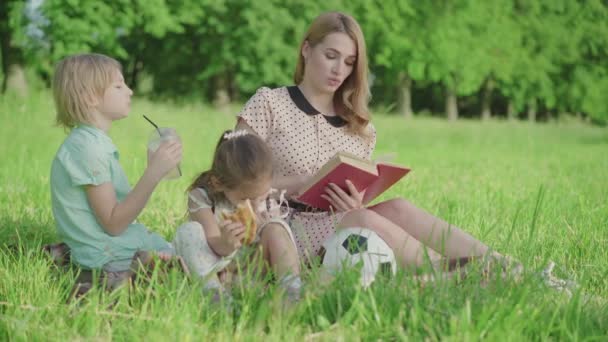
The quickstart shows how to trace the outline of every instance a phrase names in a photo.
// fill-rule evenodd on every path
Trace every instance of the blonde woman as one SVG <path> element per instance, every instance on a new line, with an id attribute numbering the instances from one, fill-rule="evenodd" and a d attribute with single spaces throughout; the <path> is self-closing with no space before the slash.
<path id="1" fill-rule="evenodd" d="M 367 105 L 370 97 L 367 77 L 368 69 L 365 41 L 359 25 L 351 16 L 336 11 L 320 14 L 312 23 L 301 42 L 294 78 L 295 85 L 273 89 L 260 88 L 238 115 L 237 128 L 255 132 L 268 143 L 274 153 L 275 167 L 274 188 L 287 189 L 287 197 L 291 196 L 338 151 L 347 151 L 367 159 L 371 157 L 376 141 L 376 134 Z M 318 255 L 322 244 L 336 228 L 358 226 L 367 227 L 378 233 L 394 251 L 400 265 L 423 265 L 427 254 L 432 261 L 460 259 L 487 254 L 490 248 L 472 236 L 400 198 L 390 200 L 371 206 L 362 202 L 363 195 L 350 185 L 347 192 L 332 184 L 326 190 L 326 198 L 332 205 L 334 213 L 318 210 L 290 199 L 290 222 L 301 257 L 308 258 Z"/>

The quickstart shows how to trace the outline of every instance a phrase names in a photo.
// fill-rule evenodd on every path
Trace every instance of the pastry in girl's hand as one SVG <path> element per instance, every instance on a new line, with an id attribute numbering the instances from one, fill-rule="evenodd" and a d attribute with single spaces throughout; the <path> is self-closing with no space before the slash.
<path id="1" fill-rule="evenodd" d="M 249 200 L 247 200 L 237 205 L 236 209 L 232 212 L 225 210 L 221 211 L 221 216 L 223 220 L 229 220 L 233 222 L 240 222 L 245 228 L 245 235 L 244 239 L 243 244 L 247 245 L 252 243 L 255 238 L 257 230 L 256 215 L 253 209 Z"/>

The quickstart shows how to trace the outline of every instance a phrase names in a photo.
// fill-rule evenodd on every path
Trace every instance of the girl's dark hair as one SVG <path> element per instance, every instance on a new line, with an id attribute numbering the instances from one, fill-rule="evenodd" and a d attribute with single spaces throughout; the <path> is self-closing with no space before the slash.
<path id="1" fill-rule="evenodd" d="M 214 203 L 225 200 L 224 190 L 234 190 L 243 186 L 249 186 L 265 177 L 271 177 L 273 168 L 272 157 L 272 152 L 266 143 L 256 134 L 243 131 L 226 130 L 221 136 L 216 146 L 211 169 L 201 173 L 189 187 L 188 191 L 198 188 L 205 189 L 210 199 Z"/>

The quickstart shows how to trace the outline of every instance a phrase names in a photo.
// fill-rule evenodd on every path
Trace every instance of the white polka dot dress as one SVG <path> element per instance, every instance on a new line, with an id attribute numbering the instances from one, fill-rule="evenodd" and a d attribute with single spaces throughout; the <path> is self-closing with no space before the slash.
<path id="1" fill-rule="evenodd" d="M 243 120 L 268 143 L 274 154 L 275 173 L 285 176 L 306 174 L 313 175 L 325 163 L 339 151 L 346 151 L 364 158 L 369 159 L 375 145 L 376 137 L 375 130 L 370 123 L 369 128 L 372 134 L 369 138 L 347 133 L 346 123 L 340 116 L 327 116 L 320 113 L 308 102 L 297 86 L 272 89 L 264 87 L 259 89 L 238 115 Z M 333 215 L 328 212 L 303 212 L 291 209 L 289 223 L 295 236 L 296 243 L 301 257 L 317 255 L 324 241 L 335 229 L 343 214 L 339 213 Z"/>

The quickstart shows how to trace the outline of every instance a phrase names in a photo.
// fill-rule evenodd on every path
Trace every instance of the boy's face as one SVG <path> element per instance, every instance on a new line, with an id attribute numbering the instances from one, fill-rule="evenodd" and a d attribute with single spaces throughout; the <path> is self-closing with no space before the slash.
<path id="1" fill-rule="evenodd" d="M 97 108 L 99 113 L 106 119 L 110 121 L 118 120 L 127 117 L 130 110 L 131 97 L 133 93 L 131 89 L 125 84 L 123 76 L 120 71 L 116 70 L 112 78 L 111 84 L 105 89 L 103 97 Z"/>

